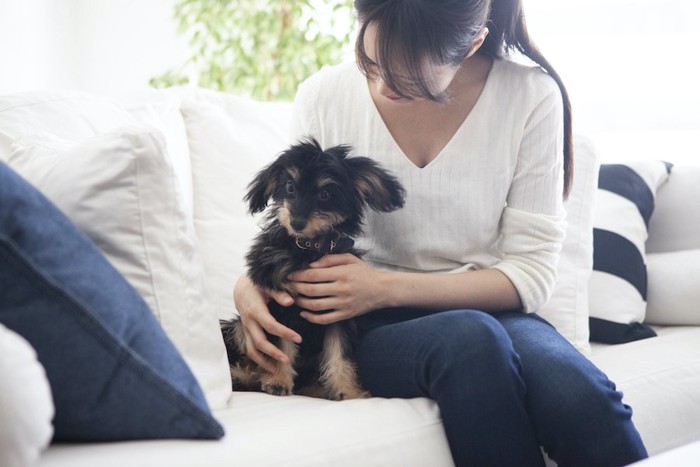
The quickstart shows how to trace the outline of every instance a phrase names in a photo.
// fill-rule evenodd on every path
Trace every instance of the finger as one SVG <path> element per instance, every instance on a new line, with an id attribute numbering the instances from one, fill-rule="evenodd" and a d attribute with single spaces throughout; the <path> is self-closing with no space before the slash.
<path id="1" fill-rule="evenodd" d="M 268 295 L 279 304 L 284 307 L 291 306 L 294 302 L 293 297 L 288 293 L 284 291 L 271 290 L 268 291 Z"/>
<path id="2" fill-rule="evenodd" d="M 257 350 L 254 343 L 252 338 L 248 332 L 245 332 L 246 350 L 246 355 L 258 365 L 267 371 L 273 373 L 277 371 L 277 366 L 276 362 L 272 360 Z"/>
<path id="3" fill-rule="evenodd" d="M 301 295 L 297 297 L 296 304 L 300 303 L 301 296 L 310 297 L 325 297 L 333 295 L 333 284 L 331 283 L 296 282 L 293 282 L 292 287 Z"/>
<path id="4" fill-rule="evenodd" d="M 261 320 L 260 324 L 268 333 L 298 344 L 302 343 L 302 337 L 298 333 L 287 327 L 283 325 L 277 321 L 270 315 L 268 319 Z"/>
<path id="5" fill-rule="evenodd" d="M 346 253 L 342 254 L 334 254 L 326 255 L 314 262 L 309 265 L 310 267 L 315 268 L 325 268 L 343 265 L 352 263 L 359 259 L 356 256 Z"/>
<path id="6" fill-rule="evenodd" d="M 301 317 L 314 324 L 325 325 L 331 324 L 339 321 L 346 320 L 348 317 L 347 313 L 342 312 L 338 311 L 330 312 L 322 314 L 316 314 L 305 311 L 300 314 Z"/>
<path id="7" fill-rule="evenodd" d="M 252 349 L 261 352 L 271 358 L 284 364 L 290 363 L 288 357 L 276 346 L 270 342 L 261 330 L 253 328 L 254 329 L 250 329 L 250 333 L 253 344 Z M 260 363 L 257 360 L 256 363 Z"/>
<path id="8" fill-rule="evenodd" d="M 337 270 L 329 268 L 310 268 L 303 270 L 294 272 L 288 276 L 288 280 L 295 283 L 301 282 L 312 283 L 325 283 L 332 282 L 338 279 L 338 274 Z"/>
<path id="9" fill-rule="evenodd" d="M 297 305 L 303 309 L 311 311 L 318 311 L 329 310 L 338 308 L 340 304 L 336 297 L 312 298 L 307 298 L 301 297 L 297 299 Z"/>

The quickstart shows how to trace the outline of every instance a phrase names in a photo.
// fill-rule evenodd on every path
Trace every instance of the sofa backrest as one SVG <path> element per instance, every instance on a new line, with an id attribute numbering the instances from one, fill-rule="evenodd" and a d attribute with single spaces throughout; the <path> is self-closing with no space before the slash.
<path id="1" fill-rule="evenodd" d="M 668 181 L 661 187 L 657 193 L 655 209 L 649 224 L 649 237 L 646 244 L 647 253 L 663 253 L 687 250 L 700 249 L 700 166 L 677 166 L 672 169 Z"/>

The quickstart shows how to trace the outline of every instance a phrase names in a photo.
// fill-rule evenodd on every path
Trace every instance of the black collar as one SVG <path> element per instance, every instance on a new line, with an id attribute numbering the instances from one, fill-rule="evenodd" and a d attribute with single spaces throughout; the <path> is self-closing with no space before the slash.
<path id="1" fill-rule="evenodd" d="M 346 236 L 342 236 L 337 231 L 329 234 L 313 238 L 294 237 L 296 246 L 303 250 L 310 250 L 321 254 L 322 255 L 334 253 L 342 253 L 348 251 L 355 244 L 352 238 Z"/>

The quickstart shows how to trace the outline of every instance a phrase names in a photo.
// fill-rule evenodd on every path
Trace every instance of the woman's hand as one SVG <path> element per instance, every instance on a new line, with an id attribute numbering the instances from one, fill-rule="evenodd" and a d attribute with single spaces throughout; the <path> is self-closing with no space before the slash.
<path id="1" fill-rule="evenodd" d="M 251 359 L 269 372 L 275 372 L 277 368 L 276 362 L 289 363 L 287 356 L 267 339 L 265 331 L 284 339 L 300 344 L 302 339 L 299 334 L 276 321 L 269 311 L 267 304 L 271 299 L 283 306 L 288 306 L 293 303 L 293 299 L 287 292 L 268 290 L 257 286 L 245 275 L 238 280 L 234 289 L 234 302 L 240 316 L 244 331 L 247 355 Z"/>
<path id="2" fill-rule="evenodd" d="M 300 315 L 312 323 L 325 325 L 361 315 L 384 306 L 381 301 L 385 294 L 380 281 L 385 275 L 350 253 L 327 255 L 310 265 L 308 269 L 292 273 L 289 277 L 290 287 L 298 293 L 296 304 L 306 311 Z M 326 310 L 332 310 L 325 313 L 318 313 Z"/>

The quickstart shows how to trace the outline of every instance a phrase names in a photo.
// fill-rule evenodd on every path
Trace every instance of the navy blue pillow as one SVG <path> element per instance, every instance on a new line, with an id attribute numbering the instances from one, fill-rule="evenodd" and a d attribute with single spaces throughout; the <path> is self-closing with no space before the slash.
<path id="1" fill-rule="evenodd" d="M 24 337 L 33 345 L 47 374 L 55 404 L 54 439 L 68 441 L 101 441 L 168 438 L 217 439 L 223 437 L 223 429 L 212 416 L 196 379 L 141 297 L 110 264 L 86 236 L 47 199 L 5 164 L 0 161 L 0 322 Z"/>

